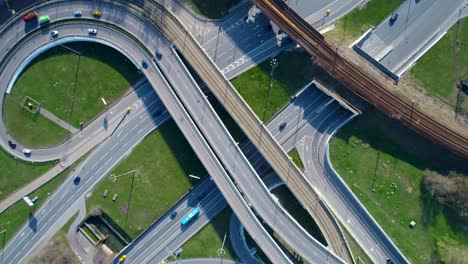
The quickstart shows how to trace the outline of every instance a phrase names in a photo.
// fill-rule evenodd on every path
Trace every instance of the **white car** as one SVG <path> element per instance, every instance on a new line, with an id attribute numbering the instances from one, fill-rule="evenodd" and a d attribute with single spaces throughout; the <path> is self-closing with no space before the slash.
<path id="1" fill-rule="evenodd" d="M 29 149 L 25 149 L 27 148 L 23 149 L 23 153 L 27 155 L 30 155 L 31 154 L 31 150 Z"/>
<path id="2" fill-rule="evenodd" d="M 55 30 L 51 32 L 50 33 L 50 37 L 53 38 L 57 37 L 58 36 L 58 32 L 59 31 Z"/>
<path id="3" fill-rule="evenodd" d="M 97 34 L 97 30 L 95 29 L 90 29 L 92 28 L 88 29 L 88 33 L 91 34 Z"/>

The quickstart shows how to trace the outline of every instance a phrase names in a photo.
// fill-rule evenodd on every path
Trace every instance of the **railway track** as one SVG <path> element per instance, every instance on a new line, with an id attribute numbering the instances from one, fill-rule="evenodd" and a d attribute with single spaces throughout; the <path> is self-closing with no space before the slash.
<path id="1" fill-rule="evenodd" d="M 316 62 L 331 75 L 358 95 L 391 117 L 399 120 L 404 124 L 418 133 L 433 141 L 446 147 L 457 154 L 468 159 L 468 140 L 465 136 L 437 121 L 433 117 L 417 108 L 407 98 L 403 98 L 393 93 L 389 88 L 389 84 L 377 79 L 374 75 L 359 67 L 339 54 L 338 49 L 334 44 L 328 43 L 322 35 L 292 10 L 281 0 L 252 0 L 268 17 L 301 46 L 314 56 Z"/>

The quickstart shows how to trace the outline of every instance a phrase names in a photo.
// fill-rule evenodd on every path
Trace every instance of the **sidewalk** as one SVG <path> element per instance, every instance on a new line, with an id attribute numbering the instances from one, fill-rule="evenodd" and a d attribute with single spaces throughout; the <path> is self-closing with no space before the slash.
<path id="1" fill-rule="evenodd" d="M 44 108 L 41 107 L 39 111 L 39 113 L 43 116 L 56 124 L 61 127 L 73 134 L 77 133 L 79 130 L 70 124 L 63 120 L 58 117 Z"/>

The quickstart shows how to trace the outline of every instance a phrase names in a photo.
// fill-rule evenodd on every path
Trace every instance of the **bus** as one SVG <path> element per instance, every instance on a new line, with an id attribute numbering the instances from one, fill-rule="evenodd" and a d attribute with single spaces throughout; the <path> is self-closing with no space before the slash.
<path id="1" fill-rule="evenodd" d="M 201 208 L 197 207 L 195 208 L 186 216 L 181 220 L 181 225 L 184 226 L 188 223 L 199 214 L 200 210 L 200 209 Z"/>
<path id="2" fill-rule="evenodd" d="M 48 15 L 42 15 L 44 16 L 40 16 L 39 19 L 39 23 L 42 24 L 46 23 L 50 21 L 50 19 Z"/>

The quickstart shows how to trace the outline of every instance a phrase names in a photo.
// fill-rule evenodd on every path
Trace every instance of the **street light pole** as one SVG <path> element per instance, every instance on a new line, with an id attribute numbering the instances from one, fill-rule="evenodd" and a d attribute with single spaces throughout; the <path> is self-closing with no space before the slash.
<path id="1" fill-rule="evenodd" d="M 3 263 L 4 251 L 5 247 L 6 233 L 7 230 L 5 229 L 1 231 L 0 232 L 1 233 L 3 233 L 3 237 L 2 250 L 1 261 L 0 263 Z"/>
<path id="2" fill-rule="evenodd" d="M 129 197 L 127 210 L 125 224 L 125 230 L 127 230 L 128 215 L 129 215 L 131 199 L 134 185 L 135 171 L 136 170 L 133 170 L 132 179 L 131 187 Z"/>
<path id="3" fill-rule="evenodd" d="M 270 94 L 270 90 L 272 86 L 272 81 L 274 70 L 274 69 L 278 67 L 278 60 L 275 58 L 273 58 L 270 62 L 271 69 L 270 74 L 269 84 L 267 90 L 267 94 L 264 107 L 263 109 L 263 113 L 262 122 L 265 122 L 266 110 L 267 107 Z"/>
<path id="4" fill-rule="evenodd" d="M 218 249 L 217 253 L 221 260 L 220 263 L 224 262 L 223 261 L 223 258 L 225 254 L 225 250 L 224 247 L 227 234 L 225 234 L 222 245 L 222 247 Z"/>

